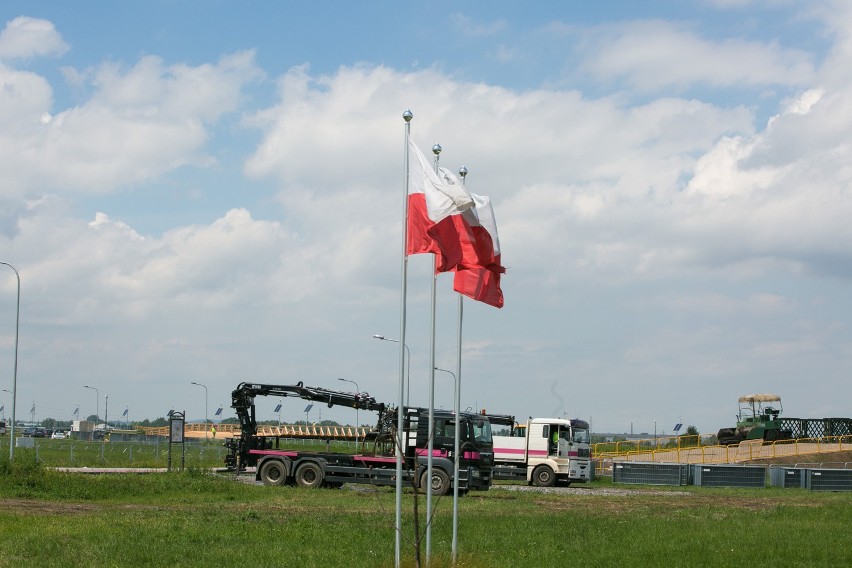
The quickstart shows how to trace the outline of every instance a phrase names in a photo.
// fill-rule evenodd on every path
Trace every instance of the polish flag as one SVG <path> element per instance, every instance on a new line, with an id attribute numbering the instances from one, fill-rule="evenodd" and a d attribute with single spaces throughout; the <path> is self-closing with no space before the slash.
<path id="1" fill-rule="evenodd" d="M 439 175 L 413 141 L 409 138 L 409 180 L 407 238 L 406 254 L 432 253 L 436 254 L 436 272 L 443 272 L 451 270 L 462 261 L 463 254 L 457 226 L 450 217 L 468 210 L 474 207 L 474 201 L 470 194 L 459 184 L 443 175 Z"/>
<path id="2" fill-rule="evenodd" d="M 475 207 L 452 217 L 459 234 L 462 253 L 462 259 L 455 267 L 454 290 L 475 300 L 500 308 L 504 306 L 504 299 L 500 284 L 500 275 L 506 271 L 501 264 L 501 252 L 493 208 L 489 197 L 471 193 Z"/>

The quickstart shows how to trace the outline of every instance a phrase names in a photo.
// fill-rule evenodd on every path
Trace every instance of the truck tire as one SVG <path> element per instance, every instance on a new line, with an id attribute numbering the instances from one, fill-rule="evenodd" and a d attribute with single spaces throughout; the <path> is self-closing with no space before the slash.
<path id="1" fill-rule="evenodd" d="M 447 494 L 450 488 L 450 477 L 443 469 L 432 467 L 432 474 L 431 485 L 429 482 L 428 477 L 428 470 L 424 470 L 420 479 L 420 487 L 425 491 L 431 487 L 432 495 L 442 496 Z"/>
<path id="2" fill-rule="evenodd" d="M 263 463 L 260 469 L 260 478 L 263 484 L 269 486 L 285 484 L 284 483 L 287 477 L 287 468 L 282 462 L 276 459 L 272 459 Z"/>
<path id="3" fill-rule="evenodd" d="M 540 465 L 533 470 L 532 480 L 534 485 L 540 487 L 551 487 L 555 484 L 556 476 L 553 470 L 548 465 Z"/>
<path id="4" fill-rule="evenodd" d="M 296 468 L 295 475 L 296 484 L 300 487 L 309 488 L 317 488 L 321 486 L 323 482 L 323 476 L 322 469 L 316 462 L 304 462 Z"/>

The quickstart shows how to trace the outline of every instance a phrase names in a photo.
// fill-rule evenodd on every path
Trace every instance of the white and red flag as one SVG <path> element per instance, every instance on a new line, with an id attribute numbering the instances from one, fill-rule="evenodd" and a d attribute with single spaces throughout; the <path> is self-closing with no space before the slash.
<path id="1" fill-rule="evenodd" d="M 506 271 L 501 264 L 501 254 L 498 234 L 492 205 L 489 197 L 470 193 L 475 203 L 475 207 L 452 217 L 459 233 L 462 259 L 455 267 L 454 290 L 475 300 L 500 308 L 504 305 L 503 293 L 500 287 L 500 275 Z"/>
<path id="2" fill-rule="evenodd" d="M 456 224 L 449 218 L 474 207 L 474 200 L 462 185 L 435 172 L 434 168 L 413 141 L 409 140 L 410 159 L 409 165 L 408 222 L 407 231 L 406 254 L 432 253 L 436 254 L 436 272 L 445 272 L 451 270 L 462 261 L 463 256 L 460 238 Z"/>

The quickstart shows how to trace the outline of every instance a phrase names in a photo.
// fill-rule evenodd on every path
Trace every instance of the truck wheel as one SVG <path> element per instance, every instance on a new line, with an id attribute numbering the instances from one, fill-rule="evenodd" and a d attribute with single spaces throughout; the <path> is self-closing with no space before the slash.
<path id="1" fill-rule="evenodd" d="M 431 486 L 431 490 L 433 495 L 441 496 L 446 495 L 450 488 L 450 479 L 447 473 L 441 469 L 433 467 L 432 474 L 431 484 L 428 483 L 428 470 L 424 470 L 420 479 L 420 487 L 426 490 Z"/>
<path id="2" fill-rule="evenodd" d="M 304 462 L 298 466 L 295 472 L 295 476 L 296 482 L 299 487 L 310 488 L 317 488 L 321 486 L 323 481 L 323 476 L 321 467 L 317 464 L 313 462 Z"/>
<path id="3" fill-rule="evenodd" d="M 287 475 L 287 470 L 284 464 L 280 461 L 273 459 L 263 463 L 260 470 L 260 478 L 264 485 L 282 485 L 286 479 Z"/>
<path id="4" fill-rule="evenodd" d="M 552 487 L 555 483 L 556 477 L 552 469 L 546 465 L 540 465 L 533 470 L 533 485 L 541 487 Z"/>

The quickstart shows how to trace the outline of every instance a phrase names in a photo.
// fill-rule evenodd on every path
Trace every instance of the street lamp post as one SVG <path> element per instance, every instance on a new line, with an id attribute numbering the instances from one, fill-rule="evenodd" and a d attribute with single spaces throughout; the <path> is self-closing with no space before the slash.
<path id="1" fill-rule="evenodd" d="M 207 438 L 208 425 L 208 390 L 206 385 L 193 381 L 192 380 L 191 384 L 203 387 L 205 391 L 205 438 Z"/>
<path id="2" fill-rule="evenodd" d="M 356 422 L 355 426 L 356 438 L 356 449 L 357 447 L 358 438 L 359 416 L 359 409 L 356 403 Z M 342 378 L 338 378 L 339 381 L 349 382 L 355 385 L 356 390 L 356 394 L 360 394 L 360 389 L 356 381 L 348 379 Z"/>
<path id="3" fill-rule="evenodd" d="M 8 393 L 13 394 L 12 391 L 6 389 L 2 389 L 3 392 L 7 392 Z M 3 418 L 5 421 L 5 411 L 4 409 Z M 5 410 L 5 406 L 4 404 L 4 408 Z"/>
<path id="4" fill-rule="evenodd" d="M 83 387 L 92 390 L 96 391 L 96 403 L 95 426 L 97 427 L 98 418 L 99 414 L 99 392 L 97 388 L 91 386 L 85 385 Z"/>
<path id="5" fill-rule="evenodd" d="M 435 367 L 435 370 L 451 374 L 454 381 L 454 413 L 456 421 L 456 426 L 454 430 L 454 454 L 455 458 L 454 462 L 453 485 L 453 510 L 452 533 L 452 556 L 454 560 L 457 556 L 458 526 L 458 485 L 457 481 L 459 477 L 459 463 L 460 437 L 459 430 L 460 422 L 459 395 L 458 380 L 454 372 L 444 369 Z"/>
<path id="6" fill-rule="evenodd" d="M 15 436 L 16 410 L 16 388 L 17 378 L 18 356 L 19 325 L 20 317 L 20 276 L 17 269 L 14 266 L 7 262 L 0 261 L 0 263 L 7 266 L 12 269 L 15 274 L 17 281 L 16 323 L 14 362 L 12 392 L 12 411 L 10 433 L 10 463 L 14 458 Z"/>
<path id="7" fill-rule="evenodd" d="M 410 406 L 410 351 L 407 345 L 403 345 L 405 349 L 407 357 L 406 384 L 406 406 Z M 380 334 L 374 334 L 373 338 L 384 341 L 399 343 L 399 340 L 388 338 Z"/>

